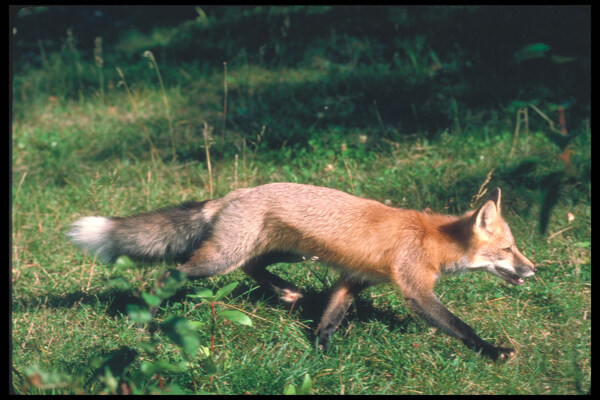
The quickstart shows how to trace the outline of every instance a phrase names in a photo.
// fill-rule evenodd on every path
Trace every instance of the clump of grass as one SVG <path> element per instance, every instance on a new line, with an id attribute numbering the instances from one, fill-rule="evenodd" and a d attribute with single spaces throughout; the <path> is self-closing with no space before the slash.
<path id="1" fill-rule="evenodd" d="M 125 77 L 122 71 L 119 67 L 116 67 L 116 71 L 121 79 L 118 83 L 118 86 L 124 86 L 126 90 L 127 96 L 129 100 L 133 107 L 138 122 L 150 147 L 150 152 L 153 163 L 157 158 L 161 163 L 163 163 L 162 159 L 159 154 L 153 143 L 149 134 L 148 129 L 146 125 L 140 115 L 137 102 L 130 89 L 126 82 Z"/>
<path id="2" fill-rule="evenodd" d="M 214 198 L 213 197 L 213 189 L 212 170 L 210 154 L 209 131 L 208 123 L 204 122 L 204 126 L 203 133 L 204 143 L 206 154 L 207 167 L 208 169 L 209 189 L 210 199 Z"/>
<path id="3" fill-rule="evenodd" d="M 83 100 L 83 96 L 82 71 L 82 66 L 80 60 L 80 54 L 76 48 L 75 41 L 76 41 L 71 29 L 67 29 L 67 37 L 66 44 L 71 56 L 73 65 L 72 69 L 74 72 L 77 84 L 79 100 L 81 101 Z"/>
<path id="4" fill-rule="evenodd" d="M 104 78 L 103 67 L 104 61 L 102 53 L 102 37 L 96 37 L 94 41 L 94 58 L 95 64 L 98 69 L 99 85 L 99 90 L 102 101 L 106 100 L 105 99 L 104 88 Z"/>
<path id="5" fill-rule="evenodd" d="M 224 73 L 223 84 L 224 88 L 223 113 L 222 133 L 221 140 L 221 153 L 223 150 L 223 148 L 225 141 L 226 124 L 227 118 L 227 98 L 228 94 L 227 73 L 227 62 L 223 62 Z"/>
<path id="6" fill-rule="evenodd" d="M 143 55 L 146 58 L 150 60 L 150 65 L 156 72 L 157 77 L 161 88 L 162 97 L 165 108 L 166 115 L 168 122 L 169 129 L 169 133 L 171 140 L 172 157 L 172 161 L 176 161 L 176 146 L 174 137 L 173 126 L 171 115 L 171 112 L 168 99 L 162 78 L 160 72 L 158 65 L 152 52 L 148 50 L 146 50 Z"/>

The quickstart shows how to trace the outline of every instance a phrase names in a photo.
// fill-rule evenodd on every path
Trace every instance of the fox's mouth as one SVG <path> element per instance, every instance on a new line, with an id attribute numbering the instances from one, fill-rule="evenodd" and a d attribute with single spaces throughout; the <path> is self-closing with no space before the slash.
<path id="1" fill-rule="evenodd" d="M 515 273 L 511 272 L 510 272 L 501 268 L 496 267 L 495 270 L 496 274 L 503 279 L 508 282 L 515 285 L 522 285 L 524 282 L 524 278 Z"/>

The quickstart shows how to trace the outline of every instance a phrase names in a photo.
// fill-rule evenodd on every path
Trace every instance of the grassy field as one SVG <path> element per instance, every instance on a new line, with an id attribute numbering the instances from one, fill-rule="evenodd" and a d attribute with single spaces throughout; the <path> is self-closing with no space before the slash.
<path id="1" fill-rule="evenodd" d="M 544 178 L 565 168 L 557 148 L 540 129 L 522 130 L 515 139 L 514 126 L 492 120 L 481 127 L 443 132 L 433 136 L 399 134 L 373 107 L 371 120 L 359 126 L 327 123 L 330 112 L 342 115 L 353 92 L 342 94 L 337 81 L 314 95 L 322 100 L 333 86 L 339 95 L 319 104 L 307 104 L 308 93 L 326 79 L 324 70 L 310 66 L 268 68 L 258 63 L 234 64 L 209 70 L 185 65 L 169 68 L 146 68 L 154 56 L 116 66 L 123 70 L 100 77 L 97 64 L 82 61 L 80 79 L 72 67 L 73 53 L 66 51 L 48 59 L 45 69 L 20 70 L 13 80 L 11 254 L 11 354 L 13 391 L 24 394 L 163 393 L 266 394 L 301 393 L 328 394 L 587 394 L 591 384 L 591 132 L 587 121 L 573 121 L 571 131 L 581 132 L 569 145 L 573 172 L 564 176 L 546 233 L 538 233 Z M 540 272 L 517 288 L 489 275 L 477 274 L 443 277 L 435 288 L 440 300 L 486 340 L 517 349 L 517 356 L 505 363 L 492 363 L 411 314 L 401 295 L 390 285 L 371 287 L 360 295 L 324 354 L 315 350 L 314 331 L 337 274 L 314 262 L 272 267 L 277 274 L 301 287 L 308 301 L 290 309 L 239 271 L 199 281 L 177 283 L 150 323 L 131 310 L 144 310 L 144 301 L 169 265 L 138 266 L 126 261 L 104 266 L 80 252 L 64 238 L 70 222 L 87 215 L 124 216 L 186 201 L 220 197 L 233 189 L 280 181 L 298 182 L 326 186 L 401 207 L 455 214 L 466 212 L 481 186 L 503 188 L 503 212 L 522 252 L 536 264 Z M 207 287 L 214 293 L 233 282 L 240 282 L 230 293 L 212 302 L 194 296 Z M 251 327 L 218 316 L 224 311 L 238 311 L 250 318 Z M 70 86 L 75 96 L 60 92 Z"/>

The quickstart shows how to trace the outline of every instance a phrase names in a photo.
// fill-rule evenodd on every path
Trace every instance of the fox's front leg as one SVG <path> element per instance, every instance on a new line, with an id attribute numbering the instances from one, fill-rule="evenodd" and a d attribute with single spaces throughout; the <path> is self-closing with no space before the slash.
<path id="1" fill-rule="evenodd" d="M 360 291 L 369 286 L 369 282 L 363 281 L 355 282 L 342 274 L 334 289 L 330 300 L 324 312 L 317 330 L 319 349 L 323 349 L 328 344 L 330 336 L 337 330 L 353 300 Z"/>
<path id="2" fill-rule="evenodd" d="M 421 297 L 407 297 L 407 301 L 410 307 L 421 317 L 429 323 L 450 335 L 461 340 L 468 347 L 478 351 L 494 360 L 511 358 L 515 353 L 514 349 L 508 348 L 497 347 L 480 338 L 471 327 L 458 318 L 442 305 L 440 301 L 432 293 Z"/>

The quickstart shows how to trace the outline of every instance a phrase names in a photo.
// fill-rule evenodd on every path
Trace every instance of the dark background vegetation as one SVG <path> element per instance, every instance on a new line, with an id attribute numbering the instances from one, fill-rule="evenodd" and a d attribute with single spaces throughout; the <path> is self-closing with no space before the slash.
<path id="1" fill-rule="evenodd" d="M 224 60 L 232 67 L 248 63 L 259 63 L 270 68 L 311 67 L 326 72 L 308 84 L 296 85 L 291 83 L 265 88 L 261 104 L 232 107 L 227 122 L 240 131 L 257 129 L 255 121 L 274 111 L 286 117 L 288 128 L 293 129 L 312 119 L 317 111 L 328 105 L 323 124 L 364 128 L 373 126 L 375 112 L 393 128 L 385 130 L 387 136 L 417 133 L 433 136 L 444 129 L 466 129 L 514 118 L 515 102 L 532 103 L 551 109 L 566 104 L 570 121 L 580 121 L 590 114 L 591 70 L 591 8 L 586 6 L 382 6 L 240 7 L 204 6 L 200 9 L 192 6 L 167 7 L 149 6 L 55 6 L 12 11 L 15 28 L 13 62 L 15 72 L 43 66 L 40 48 L 47 54 L 65 47 L 66 27 L 71 27 L 77 50 L 87 59 L 93 59 L 94 38 L 103 38 L 107 79 L 118 80 L 113 66 L 139 62 L 143 51 L 151 50 L 159 61 L 167 82 L 175 81 L 168 67 L 190 64 L 205 70 L 222 70 Z M 292 138 L 281 134 L 268 136 L 275 147 L 283 141 L 302 141 L 297 133 Z M 138 43 L 131 39 L 136 32 L 147 35 L 154 32 L 157 40 Z M 97 77 L 82 76 L 84 86 L 96 86 Z M 78 88 L 73 87 L 66 94 L 75 98 Z M 545 44 L 531 49 L 527 52 L 527 45 Z M 293 103 L 284 100 L 291 96 L 297 100 Z M 235 92 L 229 95 L 235 102 Z"/>

